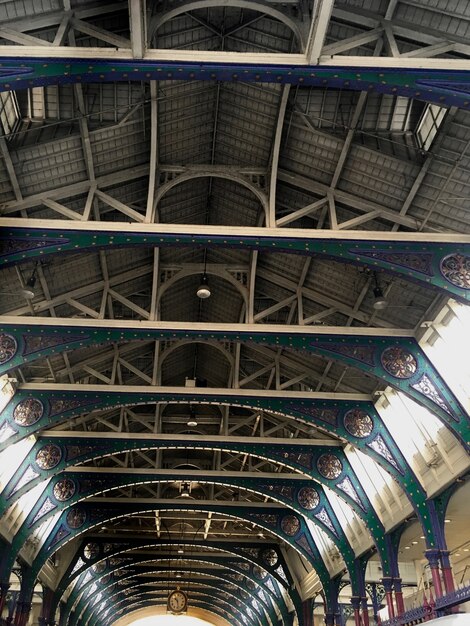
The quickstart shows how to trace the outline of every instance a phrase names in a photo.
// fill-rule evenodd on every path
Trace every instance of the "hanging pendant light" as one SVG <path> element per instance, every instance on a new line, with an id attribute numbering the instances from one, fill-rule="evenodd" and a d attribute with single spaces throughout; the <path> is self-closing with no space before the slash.
<path id="1" fill-rule="evenodd" d="M 373 308 L 376 310 L 381 310 L 385 309 L 388 305 L 388 301 L 387 301 L 381 288 L 378 281 L 377 273 L 375 271 L 374 274 L 375 286 L 373 290 L 374 296 Z"/>
<path id="2" fill-rule="evenodd" d="M 195 413 L 194 407 L 190 406 L 189 412 L 190 414 L 187 424 L 188 427 L 196 427 L 198 424 Z"/>
<path id="3" fill-rule="evenodd" d="M 205 250 L 204 255 L 204 269 L 202 279 L 200 284 L 196 292 L 197 297 L 201 299 L 206 299 L 211 296 L 211 292 L 210 288 L 208 284 L 208 280 L 206 271 L 207 263 L 207 250 Z"/>
<path id="4" fill-rule="evenodd" d="M 23 297 L 28 300 L 32 300 L 35 296 L 34 288 L 36 283 L 36 274 L 38 265 L 37 261 L 36 264 L 31 275 L 20 292 Z"/>
<path id="5" fill-rule="evenodd" d="M 201 299 L 206 299 L 210 297 L 211 296 L 211 292 L 210 288 L 208 284 L 208 279 L 206 274 L 204 273 L 200 284 L 196 292 L 197 297 Z"/>

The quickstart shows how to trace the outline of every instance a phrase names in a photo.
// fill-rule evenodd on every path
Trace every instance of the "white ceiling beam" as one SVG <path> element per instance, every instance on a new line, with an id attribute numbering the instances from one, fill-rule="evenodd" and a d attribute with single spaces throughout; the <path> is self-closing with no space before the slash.
<path id="1" fill-rule="evenodd" d="M 280 99 L 276 125 L 271 155 L 271 166 L 269 188 L 268 213 L 266 218 L 267 226 L 272 227 L 276 226 L 276 202 L 277 180 L 277 175 L 279 163 L 280 150 L 287 104 L 290 91 L 290 85 L 284 85 Z"/>
<path id="2" fill-rule="evenodd" d="M 305 52 L 307 63 L 311 65 L 317 65 L 319 60 L 326 36 L 334 4 L 334 0 L 316 0 L 310 28 L 305 48 Z"/>
<path id="3" fill-rule="evenodd" d="M 145 52 L 147 43 L 147 35 L 146 6 L 146 0 L 129 0 L 128 3 L 130 23 L 130 32 L 132 52 L 134 58 L 141 59 L 145 56 Z"/>
<path id="4" fill-rule="evenodd" d="M 135 330 L 146 331 L 188 332 L 188 326 L 193 334 L 198 332 L 223 334 L 228 333 L 226 338 L 229 342 L 231 333 L 259 333 L 261 328 L 264 334 L 303 335 L 314 337 L 328 335 L 342 335 L 358 337 L 368 336 L 379 337 L 392 337 L 407 338 L 414 337 L 414 331 L 409 329 L 387 328 L 370 328 L 356 327 L 324 326 L 313 328 L 289 325 L 208 323 L 204 322 L 181 322 L 134 320 L 94 320 L 86 319 L 34 317 L 27 320 L 28 325 L 32 330 L 37 327 L 41 328 L 50 327 L 55 329 L 72 327 L 85 329 L 92 328 L 107 330 L 117 328 L 131 331 Z M 7 315 L 1 318 L 3 328 L 25 324 L 25 318 Z"/>
<path id="5" fill-rule="evenodd" d="M 338 55 L 350 50 L 364 45 L 378 40 L 383 35 L 383 28 L 379 27 L 369 31 L 363 32 L 343 40 L 332 43 L 324 47 L 322 51 L 322 57 Z"/>
<path id="6" fill-rule="evenodd" d="M 249 237 L 262 239 L 266 237 L 283 237 L 288 233 L 289 239 L 304 241 L 340 240 L 379 241 L 403 243 L 441 243 L 470 244 L 470 234 L 450 233 L 432 233 L 373 231 L 355 231 L 353 237 L 351 232 L 329 231 L 298 229 L 293 228 L 286 231 L 261 227 L 254 227 L 172 224 L 165 223 L 155 224 L 127 223 L 117 222 L 99 222 L 87 223 L 75 221 L 35 219 L 7 218 L 0 218 L 0 227 L 7 228 L 16 228 L 21 227 L 29 230 L 36 229 L 59 234 L 63 231 L 83 232 L 91 230 L 95 232 L 127 232 L 131 234 L 144 233 L 173 234 L 177 236 L 192 236 Z M 285 180 L 307 190 L 318 184 L 306 178 L 283 171 L 280 175 Z M 338 199 L 349 198 L 348 194 L 338 193 Z M 381 206 L 372 204 L 373 210 L 377 209 L 384 210 Z M 359 198 L 354 197 L 354 202 L 359 201 Z M 328 187 L 323 185 L 326 192 Z"/>
<path id="7" fill-rule="evenodd" d="M 83 216 L 80 214 L 49 198 L 44 198 L 41 203 L 55 212 L 68 218 L 72 220 L 82 220 Z"/>
<path id="8" fill-rule="evenodd" d="M 344 442 L 334 440 L 330 438 L 322 439 L 275 438 L 261 437 L 256 437 L 256 443 L 260 445 L 272 446 L 273 448 L 285 446 L 302 447 L 306 445 L 316 447 L 330 446 L 340 447 L 344 446 Z M 107 433 L 95 431 L 88 431 L 84 432 L 76 431 L 72 432 L 68 431 L 50 430 L 47 437 L 63 439 L 61 438 L 85 439 L 89 438 L 90 442 L 95 439 L 101 439 L 105 437 L 109 440 L 126 440 L 130 437 L 128 432 L 117 433 L 111 436 Z M 132 433 L 133 440 L 137 441 L 141 440 L 156 443 L 154 444 L 169 442 L 183 442 L 187 448 L 191 446 L 191 441 L 188 441 L 188 434 L 165 433 L 159 434 L 137 433 Z M 246 443 L 247 437 L 226 436 L 214 435 L 192 435 L 193 442 L 221 443 Z"/>
<path id="9" fill-rule="evenodd" d="M 65 40 L 68 34 L 68 31 L 70 27 L 70 20 L 73 14 L 73 11 L 65 11 L 58 27 L 56 34 L 52 43 L 53 46 L 60 46 L 64 45 Z"/>
<path id="10" fill-rule="evenodd" d="M 155 191 L 157 178 L 158 158 L 158 102 L 157 98 L 158 92 L 158 86 L 157 82 L 152 80 L 150 83 L 150 90 L 151 106 L 150 104 L 151 116 L 150 156 L 149 163 L 149 176 L 146 211 L 144 222 L 148 223 L 158 221 L 155 215 L 156 208 L 155 197 Z M 133 0 L 130 0 L 130 4 L 133 5 Z"/>
<path id="11" fill-rule="evenodd" d="M 410 52 L 402 53 L 402 58 L 415 58 L 419 57 L 421 58 L 432 57 L 440 54 L 444 54 L 453 51 L 455 48 L 456 44 L 448 41 L 443 41 L 440 43 L 438 43 L 424 47 L 418 49 Z"/>
<path id="12" fill-rule="evenodd" d="M 38 46 L 49 47 L 51 42 L 27 34 L 16 31 L 14 29 L 4 26 L 0 27 L 0 38 L 1 38 L 26 46 Z"/>
<path id="13" fill-rule="evenodd" d="M 30 196 L 25 197 L 22 201 L 17 201 L 7 202 L 2 205 L 1 214 L 4 215 L 24 209 L 36 207 L 41 205 L 44 198 L 49 198 L 54 200 L 58 200 L 88 193 L 93 181 L 87 180 L 61 187 L 44 191 Z M 102 189 L 107 187 L 129 182 L 129 181 L 148 176 L 148 165 L 141 165 L 96 178 L 96 184 Z"/>
<path id="14" fill-rule="evenodd" d="M 254 317 L 254 321 L 257 322 L 267 317 L 271 314 L 276 312 L 287 306 L 296 300 L 297 295 L 292 295 L 278 303 L 277 303 L 266 309 L 258 313 Z"/>
<path id="15" fill-rule="evenodd" d="M 324 197 L 300 209 L 281 218 L 276 221 L 276 226 L 281 227 L 293 222 L 300 218 L 305 216 L 310 215 L 318 210 L 324 206 L 328 202 L 328 198 Z"/>
<path id="16" fill-rule="evenodd" d="M 165 63 L 169 61 L 194 64 L 198 65 L 215 63 L 222 64 L 250 64 L 270 66 L 289 65 L 300 67 L 312 67 L 307 62 L 304 54 L 285 54 L 257 53 L 163 49 L 146 50 L 145 60 Z M 334 68 L 338 67 L 359 68 L 419 69 L 430 70 L 461 70 L 466 71 L 468 67 L 468 59 L 440 58 L 402 58 L 382 57 L 374 59 L 369 56 L 357 56 L 339 55 L 332 56 L 330 53 L 320 57 L 317 67 Z M 14 46 L 7 45 L 1 47 L 1 58 L 28 57 L 35 59 L 82 59 L 87 61 L 98 58 L 111 61 L 133 61 L 132 51 L 120 48 L 92 47 L 20 46 Z M 438 34 L 439 40 L 442 41 L 442 33 Z M 398 29 L 395 24 L 395 35 Z"/>
<path id="17" fill-rule="evenodd" d="M 5 164 L 12 187 L 17 201 L 21 202 L 23 199 L 22 193 L 20 187 L 16 173 L 11 157 L 5 137 L 0 137 L 0 153 L 4 160 Z M 0 211 L 1 214 L 1 208 Z"/>
<path id="18" fill-rule="evenodd" d="M 382 219 L 416 230 L 420 228 L 420 223 L 417 219 L 395 212 L 389 208 L 372 201 L 361 198 L 349 192 L 336 188 L 333 192 L 335 200 L 347 206 L 362 212 L 369 212 L 379 210 L 382 212 Z M 309 179 L 304 176 L 281 170 L 279 172 L 279 179 L 302 189 L 306 190 L 319 194 L 327 194 L 330 189 L 329 186 L 323 183 Z M 427 233 L 428 241 L 430 241 L 429 237 L 433 237 L 433 233 Z"/>
<path id="19" fill-rule="evenodd" d="M 127 205 L 123 203 L 115 198 L 110 196 L 106 193 L 99 189 L 96 189 L 95 195 L 104 202 L 104 203 L 136 221 L 137 222 L 144 222 L 144 215 L 136 211 Z"/>

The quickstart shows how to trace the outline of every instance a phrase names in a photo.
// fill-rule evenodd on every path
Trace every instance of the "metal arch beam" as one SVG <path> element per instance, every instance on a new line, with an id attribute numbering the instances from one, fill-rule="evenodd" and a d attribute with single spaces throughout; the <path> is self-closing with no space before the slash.
<path id="1" fill-rule="evenodd" d="M 284 507 L 274 506 L 263 503 L 220 503 L 197 501 L 193 504 L 177 502 L 173 500 L 156 502 L 154 498 L 146 500 L 139 499 L 131 503 L 124 503 L 121 498 L 112 500 L 104 498 L 99 500 L 99 510 L 96 506 L 98 501 L 94 499 L 79 505 L 74 509 L 64 510 L 57 520 L 35 558 L 28 572 L 28 581 L 24 580 L 21 593 L 24 603 L 31 597 L 37 576 L 49 557 L 70 540 L 107 521 L 142 513 L 159 510 L 172 511 L 189 510 L 206 512 L 210 511 L 252 523 L 277 536 L 306 558 L 316 570 L 324 588 L 328 588 L 330 577 L 320 557 L 304 519 L 298 518 L 299 528 L 295 536 L 290 536 L 281 529 L 281 516 Z M 11 571 L 15 556 L 12 551 L 3 561 L 2 571 Z M 81 521 L 77 528 L 76 522 L 70 521 L 78 515 Z"/>
<path id="2" fill-rule="evenodd" d="M 112 606 L 112 616 L 105 621 L 106 626 L 112 624 L 115 620 L 117 615 L 121 616 L 125 614 L 133 613 L 149 606 L 154 607 L 155 601 L 159 597 L 150 596 L 150 599 L 148 593 L 144 595 L 136 593 L 130 596 L 122 595 L 122 591 L 118 596 L 116 593 L 116 599 Z M 195 606 L 211 613 L 224 620 L 224 622 L 230 624 L 232 622 L 238 626 L 260 626 L 260 623 L 249 618 L 241 619 L 239 613 L 235 612 L 233 607 L 225 609 L 206 601 L 198 599 L 193 602 Z M 104 623 L 99 615 L 91 615 L 87 621 L 77 626 L 94 626 L 98 623 Z M 161 602 L 164 606 L 167 602 Z"/>
<path id="3" fill-rule="evenodd" d="M 215 449 L 252 455 L 286 467 L 326 485 L 348 504 L 365 523 L 381 556 L 384 570 L 393 567 L 383 526 L 349 462 L 340 447 L 332 445 L 320 446 L 318 440 L 299 441 L 275 439 L 270 441 L 269 445 L 262 444 L 268 440 L 261 440 L 256 444 L 248 438 L 234 438 L 230 444 L 225 441 L 226 437 L 204 437 L 199 440 L 194 439 L 189 446 L 185 436 L 134 437 L 130 442 L 126 436 L 108 437 L 104 440 L 89 433 L 84 437 L 77 436 L 71 437 L 66 434 L 54 431 L 55 436 L 42 438 L 32 448 L 4 491 L 7 499 L 16 492 L 24 492 L 47 478 L 54 476 L 68 467 L 95 458 L 133 450 L 165 448 Z M 5 570 L 9 569 L 24 543 L 35 527 L 42 524 L 59 507 L 51 502 L 52 510 L 48 504 L 40 513 L 40 517 L 31 514 L 32 521 L 24 522 L 13 540 L 9 554 L 4 559 L 12 563 Z M 51 446 L 62 452 L 57 464 L 49 470 L 41 470 L 35 461 L 38 451 Z M 317 470 L 318 458 L 329 456 L 336 459 L 340 473 L 328 479 Z M 429 515 L 423 512 L 421 518 L 424 527 L 429 528 Z M 431 533 L 428 538 L 430 546 L 434 545 L 434 538 Z M 168 443 L 160 443 L 166 439 Z M 60 448 L 56 445 L 60 440 Z"/>
<path id="4" fill-rule="evenodd" d="M 129 591 L 127 594 L 122 590 L 117 591 L 104 600 L 110 606 L 112 615 L 104 623 L 113 622 L 118 615 L 126 615 L 147 606 L 155 607 L 156 603 L 161 599 L 161 604 L 166 607 L 166 598 L 163 594 L 156 591 L 140 589 L 138 585 L 128 587 Z M 210 611 L 227 622 L 231 623 L 232 621 L 239 626 L 273 626 L 265 621 L 259 619 L 241 618 L 239 612 L 237 612 L 233 605 L 215 596 L 225 608 L 221 608 L 219 604 L 214 605 L 213 602 L 205 601 L 206 594 L 200 594 L 204 597 L 201 599 L 193 599 L 192 604 Z M 97 607 L 89 607 L 80 617 L 67 623 L 79 626 L 93 626 L 97 623 L 103 623 L 100 612 L 97 613 Z M 108 618 L 108 611 L 106 615 Z"/>
<path id="5" fill-rule="evenodd" d="M 275 8 L 267 2 L 262 0 L 230 0 L 230 6 L 238 8 L 247 9 L 263 13 L 283 23 L 294 33 L 298 40 L 302 46 L 303 36 L 302 30 L 297 22 L 291 18 L 285 13 Z M 205 8 L 220 7 L 220 0 L 194 0 L 190 2 L 173 3 L 174 8 L 166 12 L 162 12 L 153 16 L 150 20 L 149 27 L 150 41 L 158 29 L 165 23 L 183 13 Z"/>
<path id="6" fill-rule="evenodd" d="M 252 183 L 237 171 L 231 171 L 225 167 L 219 168 L 211 165 L 200 167 L 186 167 L 172 179 L 158 187 L 155 196 L 155 210 L 158 211 L 158 205 L 162 198 L 174 187 L 188 181 L 199 178 L 223 178 L 241 185 L 253 193 L 260 203 L 265 213 L 265 220 L 268 219 L 269 206 L 268 199 L 265 192 L 259 187 Z"/>
<path id="7" fill-rule="evenodd" d="M 83 590 L 94 584 L 97 586 L 96 593 L 105 593 L 108 601 L 115 595 L 113 592 L 118 586 L 124 586 L 123 582 L 128 581 L 128 585 L 125 589 L 136 587 L 144 591 L 152 586 L 159 587 L 169 580 L 175 581 L 171 576 L 172 571 L 179 571 L 191 574 L 191 571 L 184 567 L 171 569 L 163 566 L 158 566 L 154 567 L 144 567 L 140 568 L 142 571 L 135 570 L 127 576 L 123 576 L 104 585 L 93 579 L 80 589 L 74 589 L 69 597 L 69 601 L 81 593 L 81 597 L 75 599 L 75 605 L 70 612 L 71 603 L 68 601 L 61 613 L 66 618 L 61 622 L 61 626 L 75 626 L 83 621 L 87 624 L 92 614 L 96 609 L 96 605 L 93 602 L 95 594 L 83 598 Z M 266 614 L 245 602 L 244 604 L 248 606 L 253 610 L 258 619 L 257 622 L 269 626 L 265 620 Z M 168 575 L 168 578 L 163 577 L 153 578 L 152 574 Z M 272 618 L 274 611 L 268 612 L 262 602 L 260 604 Z M 231 569 L 236 572 L 243 575 L 242 571 L 232 567 Z M 217 579 L 230 580 L 230 578 L 218 576 Z M 181 581 L 184 584 L 188 583 L 188 577 Z M 198 559 L 186 559 L 197 563 Z M 203 581 L 207 584 L 210 581 Z M 166 589 L 160 592 L 165 593 Z M 205 586 L 202 582 L 200 586 Z M 284 618 L 286 614 L 284 611 Z"/>
<path id="8" fill-rule="evenodd" d="M 109 564 L 103 572 L 95 573 L 94 578 L 90 580 L 86 573 L 88 570 L 81 568 L 82 573 L 78 576 L 72 592 L 69 596 L 66 603 L 62 605 L 63 609 L 67 614 L 73 606 L 74 597 L 82 593 L 84 586 L 104 578 L 110 573 Z M 280 605 L 278 608 L 280 615 L 287 613 L 287 606 L 281 593 L 274 593 L 280 590 L 273 580 L 273 586 L 272 590 L 269 586 L 264 586 L 266 597 L 270 602 L 266 602 L 261 598 L 258 599 L 270 615 L 270 606 L 273 610 L 280 600 Z M 139 555 L 138 560 L 126 561 L 126 553 L 122 550 L 110 552 L 110 556 L 124 555 L 121 562 L 116 565 L 116 569 L 129 570 L 129 577 L 135 576 L 134 568 L 153 559 L 152 555 Z M 67 584 L 69 580 L 74 580 L 69 577 L 65 582 L 60 584 L 58 588 L 54 594 L 55 598 L 50 609 L 50 615 L 54 617 L 56 610 L 56 606 L 60 600 L 59 595 L 62 596 Z M 294 605 L 298 599 L 297 593 L 291 589 L 288 595 L 295 596 L 291 599 Z M 237 572 L 247 578 L 247 572 L 242 568 L 237 568 Z M 206 557 L 205 561 L 197 560 L 200 562 L 210 562 L 210 557 Z M 162 560 L 161 556 L 157 554 L 158 560 Z M 214 570 L 214 578 L 218 573 Z M 236 553 L 235 557 L 241 558 Z M 250 595 L 254 596 L 250 590 Z M 246 560 L 247 556 L 242 558 Z M 193 559 L 197 559 L 196 555 Z M 260 581 L 262 585 L 264 581 Z M 280 552 L 275 548 L 278 553 Z M 286 568 L 284 563 L 284 569 Z"/>
<path id="9" fill-rule="evenodd" d="M 73 589 L 77 589 L 86 578 L 86 574 L 89 568 L 103 560 L 127 554 L 134 549 L 141 550 L 149 547 L 171 545 L 175 543 L 168 540 L 157 539 L 152 542 L 139 541 L 134 539 L 124 540 L 109 539 L 110 546 L 116 546 L 105 554 L 101 553 L 95 557 L 90 559 L 77 569 L 76 565 L 83 554 L 83 550 L 87 543 L 99 541 L 98 546 L 108 543 L 104 537 L 98 535 L 97 537 L 85 537 L 71 561 L 62 579 L 58 584 L 54 593 L 54 599 L 51 605 L 51 614 L 55 613 L 55 607 L 60 601 L 70 583 L 77 579 Z M 259 566 L 266 570 L 273 577 L 281 579 L 281 584 L 286 587 L 277 571 L 280 566 L 286 577 L 290 576 L 287 564 L 276 544 L 266 544 L 252 543 L 238 544 L 232 541 L 197 541 L 178 541 L 178 545 L 187 546 L 191 549 L 195 547 L 212 547 L 222 552 L 247 561 L 253 566 Z M 243 549 L 251 550 L 255 546 L 257 550 L 274 549 L 278 557 L 276 564 L 272 567 Z M 127 563 L 119 563 L 116 567 L 130 568 L 135 565 L 135 560 Z M 266 596 L 275 598 L 272 590 L 268 587 Z M 108 573 L 108 569 L 97 574 L 97 578 L 103 577 Z M 288 580 L 288 586 L 292 589 L 292 580 Z M 141 559 L 147 559 L 146 555 L 141 555 Z"/>
<path id="10" fill-rule="evenodd" d="M 328 231 L 255 227 L 219 226 L 193 226 L 169 224 L 155 224 L 94 222 L 92 227 L 85 222 L 7 218 L 0 218 L 0 225 L 3 229 L 0 252 L 0 261 L 3 267 L 53 254 L 118 247 L 147 246 L 172 246 L 191 247 L 236 248 L 261 251 L 265 250 L 331 258 L 337 261 L 361 265 L 384 271 L 418 283 L 424 287 L 437 289 L 467 304 L 470 300 L 470 289 L 456 282 L 445 266 L 449 257 L 470 258 L 470 236 L 455 234 L 348 231 Z"/>
<path id="11" fill-rule="evenodd" d="M 0 330 L 6 343 L 4 362 L 0 372 L 5 372 L 37 359 L 69 350 L 113 342 L 171 339 L 205 339 L 222 341 L 245 342 L 297 351 L 339 361 L 374 376 L 401 391 L 436 414 L 466 447 L 470 428 L 468 416 L 458 400 L 420 347 L 412 332 L 396 329 L 319 327 L 243 324 L 219 324 L 193 323 L 189 329 L 186 323 L 177 322 L 92 320 L 83 320 L 63 318 L 30 318 L 26 324 L 24 318 L 4 316 L 0 321 Z"/>
<path id="12" fill-rule="evenodd" d="M 157 471 L 114 472 L 89 472 L 80 470 L 63 472 L 55 477 L 53 486 L 48 485 L 27 517 L 26 524 L 30 527 L 44 521 L 40 513 L 54 501 L 54 486 L 62 483 L 65 480 L 72 480 L 78 487 L 83 480 L 88 488 L 78 490 L 67 502 L 53 509 L 56 514 L 59 508 L 70 508 L 81 500 L 99 496 L 105 489 L 102 484 L 106 483 L 106 490 L 142 484 L 157 484 L 161 482 L 170 482 L 193 479 L 199 483 L 239 488 L 264 496 L 305 517 L 327 534 L 340 553 L 348 570 L 352 586 L 356 593 L 361 592 L 358 583 L 354 552 L 325 494 L 322 486 L 316 483 L 314 489 L 319 502 L 315 507 L 316 514 L 302 507 L 295 499 L 294 493 L 312 487 L 312 482 L 297 475 L 287 475 L 269 474 L 247 477 L 244 473 L 218 472 L 203 473 L 192 471 Z M 277 581 L 283 585 L 282 577 Z M 286 495 L 285 490 L 292 495 Z"/>
<path id="13" fill-rule="evenodd" d="M 234 368 L 234 358 L 231 353 L 224 348 L 220 343 L 209 341 L 211 342 L 202 341 L 194 343 L 199 343 L 210 346 L 219 352 L 224 358 L 227 362 L 230 368 Z M 159 372 L 161 373 L 164 361 L 168 357 L 175 351 L 187 344 L 184 340 L 177 341 L 171 345 L 171 346 L 160 352 L 160 357 L 158 365 Z"/>
<path id="14" fill-rule="evenodd" d="M 370 456 L 395 478 L 414 503 L 424 502 L 426 495 L 374 407 L 370 397 L 361 395 L 349 395 L 277 391 L 268 391 L 198 388 L 191 389 L 169 388 L 130 387 L 124 393 L 119 386 L 85 385 L 49 385 L 25 384 L 20 387 L 2 413 L 3 422 L 0 420 L 0 432 L 4 441 L 0 449 L 15 443 L 23 438 L 55 426 L 83 413 L 108 408 L 155 402 L 210 404 L 215 403 L 227 406 L 239 406 L 276 413 L 322 429 L 348 442 Z M 364 412 L 372 419 L 370 435 L 362 438 L 354 437 L 345 427 L 345 416 L 354 411 Z M 43 415 L 29 426 L 19 426 L 15 416 L 16 406 L 28 406 L 32 401 Z M 374 448 L 378 445 L 387 458 L 379 454 Z M 12 437 L 7 437 L 9 430 Z"/>
<path id="15" fill-rule="evenodd" d="M 227 578 L 216 574 L 222 574 L 221 569 L 227 569 L 242 575 L 256 585 L 260 585 L 270 602 L 269 604 L 259 600 L 266 612 L 272 616 L 277 605 L 280 614 L 286 617 L 288 609 L 281 593 L 277 595 L 265 583 L 267 576 L 263 581 L 255 578 L 250 571 L 244 570 L 242 566 L 237 566 L 237 561 L 215 557 L 194 555 L 184 558 L 185 562 L 189 561 L 196 564 L 203 572 L 208 572 L 207 565 L 214 565 L 218 568 L 214 570 L 214 578 L 221 578 L 227 581 Z M 157 585 L 162 583 L 164 579 L 160 578 L 156 579 L 148 576 L 152 574 L 166 573 L 173 571 L 178 571 L 191 573 L 192 569 L 185 564 L 180 564 L 170 568 L 159 562 L 171 559 L 171 552 L 163 556 L 159 555 L 139 555 L 134 561 L 122 564 L 114 569 L 126 571 L 124 575 L 117 580 L 126 580 L 139 577 L 141 584 L 153 583 Z M 77 612 L 76 606 L 81 604 L 83 610 L 90 598 L 84 598 L 83 595 L 87 588 L 96 583 L 101 586 L 111 587 L 118 581 L 114 580 L 100 585 L 100 580 L 105 578 L 106 574 L 112 573 L 108 567 L 104 576 L 96 576 L 81 583 L 79 578 L 61 611 L 65 616 L 72 611 Z M 299 604 L 300 597 L 294 592 L 294 598 L 290 598 L 293 604 Z M 251 597 L 256 598 L 254 594 L 250 593 Z M 159 563 L 156 566 L 150 563 Z"/>
<path id="16" fill-rule="evenodd" d="M 243 299 L 246 307 L 248 304 L 248 289 L 238 281 L 227 271 L 225 267 L 221 267 L 216 264 L 187 264 L 167 280 L 160 284 L 156 300 L 156 306 L 158 307 L 166 291 L 172 287 L 177 282 L 189 276 L 205 273 L 209 275 L 217 276 L 231 285 L 238 291 Z"/>

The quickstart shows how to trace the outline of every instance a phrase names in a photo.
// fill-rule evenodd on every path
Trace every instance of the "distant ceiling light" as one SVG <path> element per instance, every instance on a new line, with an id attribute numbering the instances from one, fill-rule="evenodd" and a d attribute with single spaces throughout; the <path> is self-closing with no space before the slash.
<path id="1" fill-rule="evenodd" d="M 189 411 L 190 412 L 190 416 L 188 420 L 187 425 L 189 427 L 196 427 L 198 424 L 195 414 L 194 408 L 191 405 Z"/>
<path id="2" fill-rule="evenodd" d="M 208 279 L 206 274 L 204 274 L 202 278 L 201 283 L 197 290 L 196 295 L 201 299 L 206 299 L 210 297 L 211 295 L 211 291 L 208 284 Z"/>
<path id="3" fill-rule="evenodd" d="M 418 541 L 412 541 L 412 543 L 411 541 L 412 545 L 417 545 L 418 543 Z"/>
<path id="4" fill-rule="evenodd" d="M 176 574 L 176 578 L 181 578 L 181 573 L 177 572 Z"/>
<path id="5" fill-rule="evenodd" d="M 410 546 L 405 546 L 405 550 L 409 550 L 410 548 Z"/>
<path id="6" fill-rule="evenodd" d="M 189 482 L 184 482 L 181 484 L 180 497 L 185 498 L 189 498 L 190 496 L 190 492 L 191 486 Z"/>
<path id="7" fill-rule="evenodd" d="M 263 539 L 265 536 L 263 532 L 258 532 L 258 535 L 257 533 L 258 538 Z"/>
<path id="8" fill-rule="evenodd" d="M 420 539 L 423 539 L 424 541 L 425 537 L 423 534 L 421 537 L 420 535 Z"/>
<path id="9" fill-rule="evenodd" d="M 450 523 L 451 521 L 451 519 L 447 518 L 443 521 L 446 523 Z"/>
<path id="10" fill-rule="evenodd" d="M 469 548 L 464 548 L 463 550 L 464 552 L 468 552 L 469 550 Z"/>
<path id="11" fill-rule="evenodd" d="M 179 554 L 183 554 L 184 552 L 183 548 L 179 547 L 181 548 L 178 548 L 177 553 Z"/>
<path id="12" fill-rule="evenodd" d="M 379 286 L 373 289 L 374 295 L 374 299 L 373 308 L 376 310 L 382 310 L 386 308 L 388 304 L 387 300 L 385 298 L 382 290 Z"/>
<path id="13" fill-rule="evenodd" d="M 382 310 L 387 307 L 388 303 L 380 286 L 378 280 L 377 274 L 375 271 L 373 274 L 374 276 L 375 286 L 373 290 L 374 298 L 373 308 L 376 310 Z"/>
<path id="14" fill-rule="evenodd" d="M 20 294 L 25 298 L 29 300 L 34 299 L 35 295 L 34 289 L 36 282 L 37 262 L 31 275 L 24 285 L 26 286 L 22 288 Z"/>
<path id="15" fill-rule="evenodd" d="M 454 556 L 457 557 L 461 556 L 460 553 L 457 552 L 457 554 L 456 552 Z"/>

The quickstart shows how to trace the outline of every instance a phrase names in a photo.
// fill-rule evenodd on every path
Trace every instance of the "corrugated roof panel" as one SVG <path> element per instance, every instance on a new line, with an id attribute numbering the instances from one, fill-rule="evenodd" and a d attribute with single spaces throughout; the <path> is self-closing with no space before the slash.
<path id="1" fill-rule="evenodd" d="M 41 14 L 48 11 L 57 10 L 63 10 L 63 5 L 61 0 L 9 0 L 11 1 L 5 0 L 0 3 L 0 20 L 5 20 L 26 17 Z"/>
<path id="2" fill-rule="evenodd" d="M 335 170 L 337 159 L 341 150 L 342 140 L 322 133 L 313 131 L 305 127 L 301 127 L 292 124 L 289 129 L 288 134 L 284 139 L 284 149 L 280 159 L 280 167 L 305 175 L 312 179 L 329 184 Z"/>
<path id="3" fill-rule="evenodd" d="M 21 161 L 22 167 L 17 175 L 20 186 L 24 195 L 31 195 L 83 180 L 87 178 L 82 146 L 80 137 L 76 136 L 57 141 L 21 149 L 11 155 Z"/>
<path id="4" fill-rule="evenodd" d="M 131 167 L 139 164 L 148 162 L 149 158 L 150 144 L 149 132 L 143 125 L 141 120 L 127 122 L 122 126 L 93 131 L 90 135 L 95 171 L 97 176 L 102 176 L 126 167 Z"/>
<path id="5" fill-rule="evenodd" d="M 374 201 L 386 207 L 398 210 L 402 207 L 404 201 L 420 169 L 418 164 L 399 160 L 361 146 L 352 145 L 337 187 L 366 199 Z"/>
<path id="6" fill-rule="evenodd" d="M 399 19 L 413 25 L 423 28 L 428 28 L 439 31 L 443 35 L 447 33 L 463 38 L 468 38 L 470 34 L 470 4 L 464 0 L 458 0 L 450 3 L 446 0 L 415 0 L 411 5 L 403 2 L 399 2 L 395 14 L 395 19 Z"/>

